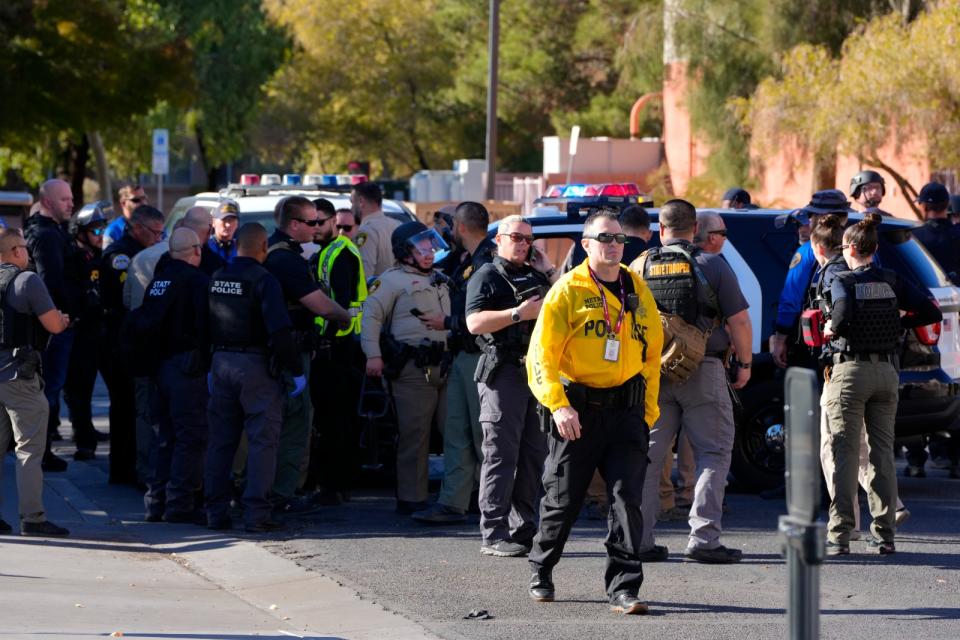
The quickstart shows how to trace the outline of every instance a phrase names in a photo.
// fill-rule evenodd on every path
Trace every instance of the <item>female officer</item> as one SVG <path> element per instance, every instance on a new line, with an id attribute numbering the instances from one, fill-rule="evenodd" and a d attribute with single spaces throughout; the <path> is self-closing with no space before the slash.
<path id="1" fill-rule="evenodd" d="M 366 375 L 376 377 L 384 376 L 392 380 L 391 389 L 396 408 L 398 424 L 397 459 L 397 512 L 406 515 L 425 508 L 428 494 L 428 464 L 429 438 L 435 413 L 439 424 L 444 424 L 445 402 L 446 331 L 442 320 L 451 313 L 447 277 L 433 269 L 434 253 L 448 247 L 437 233 L 419 222 L 407 222 L 392 232 L 392 247 L 398 266 L 384 272 L 372 286 L 363 306 L 361 345 L 366 357 Z"/>
<path id="2" fill-rule="evenodd" d="M 868 501 L 872 517 L 870 546 L 882 554 L 894 554 L 895 514 L 897 491 L 893 452 L 894 426 L 898 401 L 899 379 L 895 356 L 902 329 L 930 324 L 942 320 L 940 310 L 917 287 L 893 272 L 876 267 L 872 259 L 878 247 L 877 229 L 881 219 L 878 214 L 870 214 L 846 230 L 840 247 L 850 271 L 837 274 L 830 284 L 830 318 L 825 333 L 832 339 L 827 350 L 831 361 L 825 370 L 825 383 L 822 401 L 835 466 L 828 481 L 835 491 L 830 507 L 827 549 L 829 555 L 848 554 L 851 533 L 857 523 L 854 514 L 860 450 L 860 431 L 865 427 L 869 452 Z M 911 313 L 901 318 L 900 309 Z"/>

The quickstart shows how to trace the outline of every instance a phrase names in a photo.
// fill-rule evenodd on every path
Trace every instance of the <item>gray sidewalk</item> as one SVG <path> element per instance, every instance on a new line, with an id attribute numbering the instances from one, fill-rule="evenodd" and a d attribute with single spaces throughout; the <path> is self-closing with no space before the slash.
<path id="1" fill-rule="evenodd" d="M 267 551 L 257 544 L 258 536 L 225 535 L 192 525 L 150 524 L 142 522 L 142 496 L 133 488 L 107 485 L 104 455 L 90 463 L 71 462 L 67 473 L 46 475 L 44 497 L 49 519 L 71 530 L 70 537 L 61 539 L 19 537 L 12 453 L 5 457 L 2 518 L 15 527 L 13 536 L 0 536 L 0 602 L 4 603 L 0 626 L 0 638 L 103 638 L 119 632 L 125 637 L 228 640 L 236 638 L 413 639 L 434 638 L 420 626 L 369 601 L 332 580 Z M 60 431 L 67 435 L 70 426 L 64 425 Z M 72 448 L 63 447 L 64 457 Z"/>

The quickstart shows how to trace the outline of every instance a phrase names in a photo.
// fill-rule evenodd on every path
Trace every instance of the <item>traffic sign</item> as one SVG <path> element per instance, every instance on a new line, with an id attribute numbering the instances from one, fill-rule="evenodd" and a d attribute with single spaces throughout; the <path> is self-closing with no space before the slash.
<path id="1" fill-rule="evenodd" d="M 169 173 L 169 133 L 167 129 L 153 129 L 153 142 L 152 173 L 159 175 L 165 175 Z"/>

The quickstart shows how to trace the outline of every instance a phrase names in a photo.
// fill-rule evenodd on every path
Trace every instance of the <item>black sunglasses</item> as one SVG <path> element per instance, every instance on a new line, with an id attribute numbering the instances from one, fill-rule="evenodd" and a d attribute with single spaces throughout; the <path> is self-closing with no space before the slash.
<path id="1" fill-rule="evenodd" d="M 291 219 L 312 227 L 314 227 L 324 222 L 316 219 L 310 220 L 298 218 L 291 218 Z"/>
<path id="2" fill-rule="evenodd" d="M 719 229 L 717 230 L 712 230 L 707 233 L 710 234 L 717 234 L 722 236 L 723 237 L 727 237 L 727 229 Z"/>
<path id="3" fill-rule="evenodd" d="M 336 225 L 337 230 L 347 231 L 351 231 L 354 227 L 354 225 Z"/>
<path id="4" fill-rule="evenodd" d="M 145 196 L 141 197 L 137 196 L 139 197 L 135 197 L 129 198 L 130 201 L 136 204 L 140 204 L 146 201 L 147 199 Z"/>
<path id="5" fill-rule="evenodd" d="M 604 244 L 608 244 L 614 242 L 614 241 L 619 244 L 625 244 L 628 238 L 626 234 L 622 233 L 601 233 L 603 232 L 591 235 L 582 236 L 587 239 L 592 239 Z"/>

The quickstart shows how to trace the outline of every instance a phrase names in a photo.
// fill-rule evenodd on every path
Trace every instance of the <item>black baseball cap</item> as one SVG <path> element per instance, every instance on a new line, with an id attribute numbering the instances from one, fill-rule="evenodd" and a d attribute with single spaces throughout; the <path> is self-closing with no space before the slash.
<path id="1" fill-rule="evenodd" d="M 924 204 L 943 204 L 949 202 L 950 198 L 949 192 L 943 184 L 935 182 L 930 182 L 922 187 L 916 200 L 917 203 Z"/>

